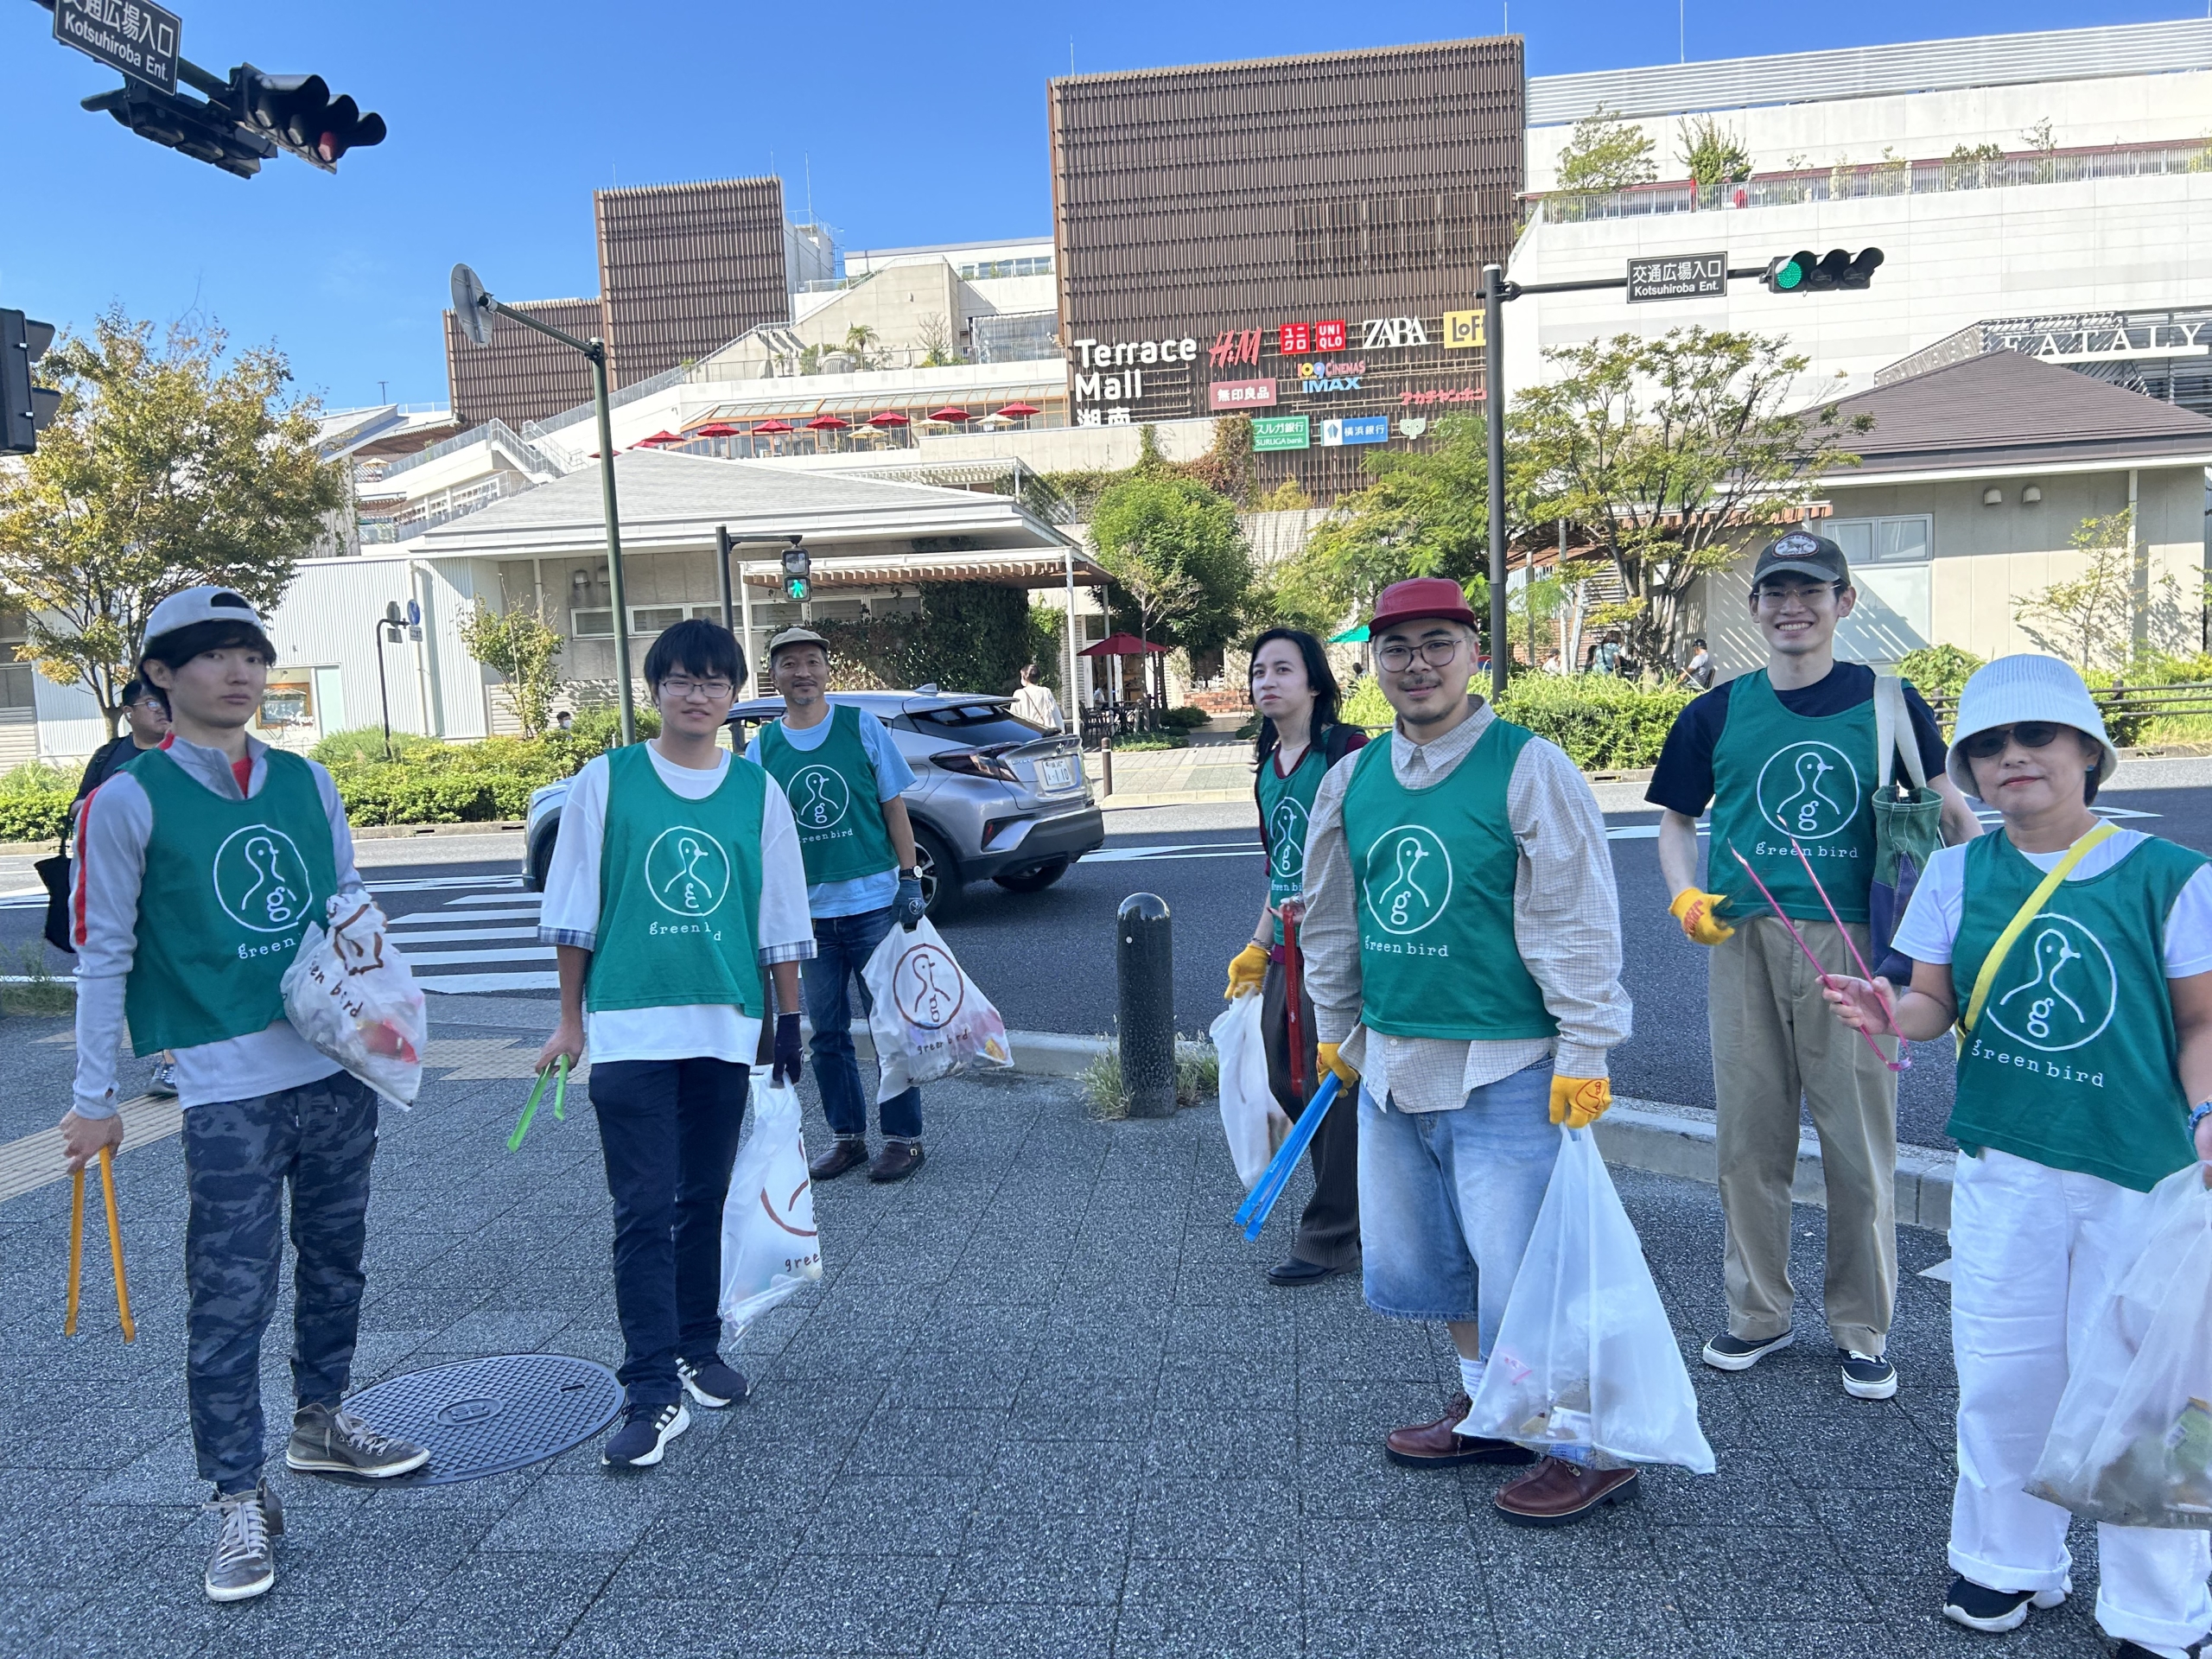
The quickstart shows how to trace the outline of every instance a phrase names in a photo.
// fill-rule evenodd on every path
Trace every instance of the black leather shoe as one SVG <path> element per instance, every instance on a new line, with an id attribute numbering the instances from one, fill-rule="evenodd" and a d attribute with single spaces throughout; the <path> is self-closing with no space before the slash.
<path id="1" fill-rule="evenodd" d="M 1267 1274 L 1269 1282 L 1281 1287 L 1301 1287 L 1317 1284 L 1340 1273 L 1344 1269 L 1320 1266 L 1294 1256 L 1268 1269 Z"/>
<path id="2" fill-rule="evenodd" d="M 867 1162 L 868 1156 L 865 1139 L 841 1137 L 833 1142 L 833 1146 L 810 1163 L 809 1173 L 811 1179 L 817 1182 L 833 1179 Z"/>
<path id="3" fill-rule="evenodd" d="M 924 1161 L 923 1149 L 918 1142 L 887 1141 L 868 1169 L 870 1181 L 880 1184 L 900 1181 L 910 1176 Z"/>

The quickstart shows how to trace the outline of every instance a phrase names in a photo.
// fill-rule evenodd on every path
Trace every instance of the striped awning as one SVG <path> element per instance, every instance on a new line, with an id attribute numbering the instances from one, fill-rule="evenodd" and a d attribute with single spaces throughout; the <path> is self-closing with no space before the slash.
<path id="1" fill-rule="evenodd" d="M 870 588 L 947 582 L 987 582 L 1007 586 L 1032 588 L 1058 585 L 1065 581 L 1066 569 L 1062 558 L 1034 551 L 916 554 L 887 558 L 850 559 L 817 556 L 812 561 L 810 580 L 816 588 Z M 754 588 L 780 589 L 783 579 L 780 565 L 747 562 L 743 568 L 745 581 Z M 1074 578 L 1078 586 L 1102 586 L 1109 580 L 1103 569 L 1078 551 L 1074 556 Z"/>
<path id="2" fill-rule="evenodd" d="M 1066 383 L 1056 375 L 1051 381 L 1012 387 L 1002 385 L 964 388 L 934 385 L 926 389 L 888 390 L 861 395 L 807 397 L 804 377 L 793 378 L 790 391 L 718 403 L 688 423 L 688 429 L 718 422 L 737 423 L 778 417 L 798 425 L 823 414 L 836 415 L 858 423 L 876 412 L 891 410 L 908 415 L 916 423 L 925 423 L 931 410 L 955 404 L 987 413 L 1007 402 L 1026 401 L 1048 412 L 1065 410 Z"/>

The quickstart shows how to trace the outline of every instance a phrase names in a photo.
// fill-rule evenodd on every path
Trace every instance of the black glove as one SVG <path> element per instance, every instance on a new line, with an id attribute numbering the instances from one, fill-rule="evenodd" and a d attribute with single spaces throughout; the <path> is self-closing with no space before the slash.
<path id="1" fill-rule="evenodd" d="M 778 1014 L 774 1040 L 772 1080 L 774 1084 L 796 1085 L 800 1078 L 803 1065 L 800 1015 L 794 1012 Z"/>
<path id="2" fill-rule="evenodd" d="M 906 931 L 912 931 L 925 917 L 927 908 L 918 875 L 901 874 L 899 880 L 897 897 L 893 907 L 894 915 L 900 926 Z"/>

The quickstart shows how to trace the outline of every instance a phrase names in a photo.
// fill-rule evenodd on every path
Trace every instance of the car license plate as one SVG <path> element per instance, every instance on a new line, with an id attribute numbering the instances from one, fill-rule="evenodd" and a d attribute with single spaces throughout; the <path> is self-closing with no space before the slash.
<path id="1" fill-rule="evenodd" d="M 1072 789 L 1074 783 L 1071 762 L 1065 757 L 1042 760 L 1039 764 L 1039 775 L 1043 789 L 1054 791 Z"/>

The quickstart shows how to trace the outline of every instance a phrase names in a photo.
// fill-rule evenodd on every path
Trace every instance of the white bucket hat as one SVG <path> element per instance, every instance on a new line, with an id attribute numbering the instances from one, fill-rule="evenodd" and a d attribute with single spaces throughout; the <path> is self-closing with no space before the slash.
<path id="1" fill-rule="evenodd" d="M 2120 756 L 2108 737 L 2101 714 L 2082 678 L 2071 665 L 2057 658 L 2031 652 L 1998 658 L 1971 675 L 1961 692 L 1955 732 L 1947 759 L 1947 772 L 1963 791 L 1974 795 L 1977 787 L 1962 745 L 1975 734 L 2024 721 L 2050 721 L 2070 727 L 2094 739 L 2102 751 L 2094 776 L 2101 785 L 2118 766 Z"/>

